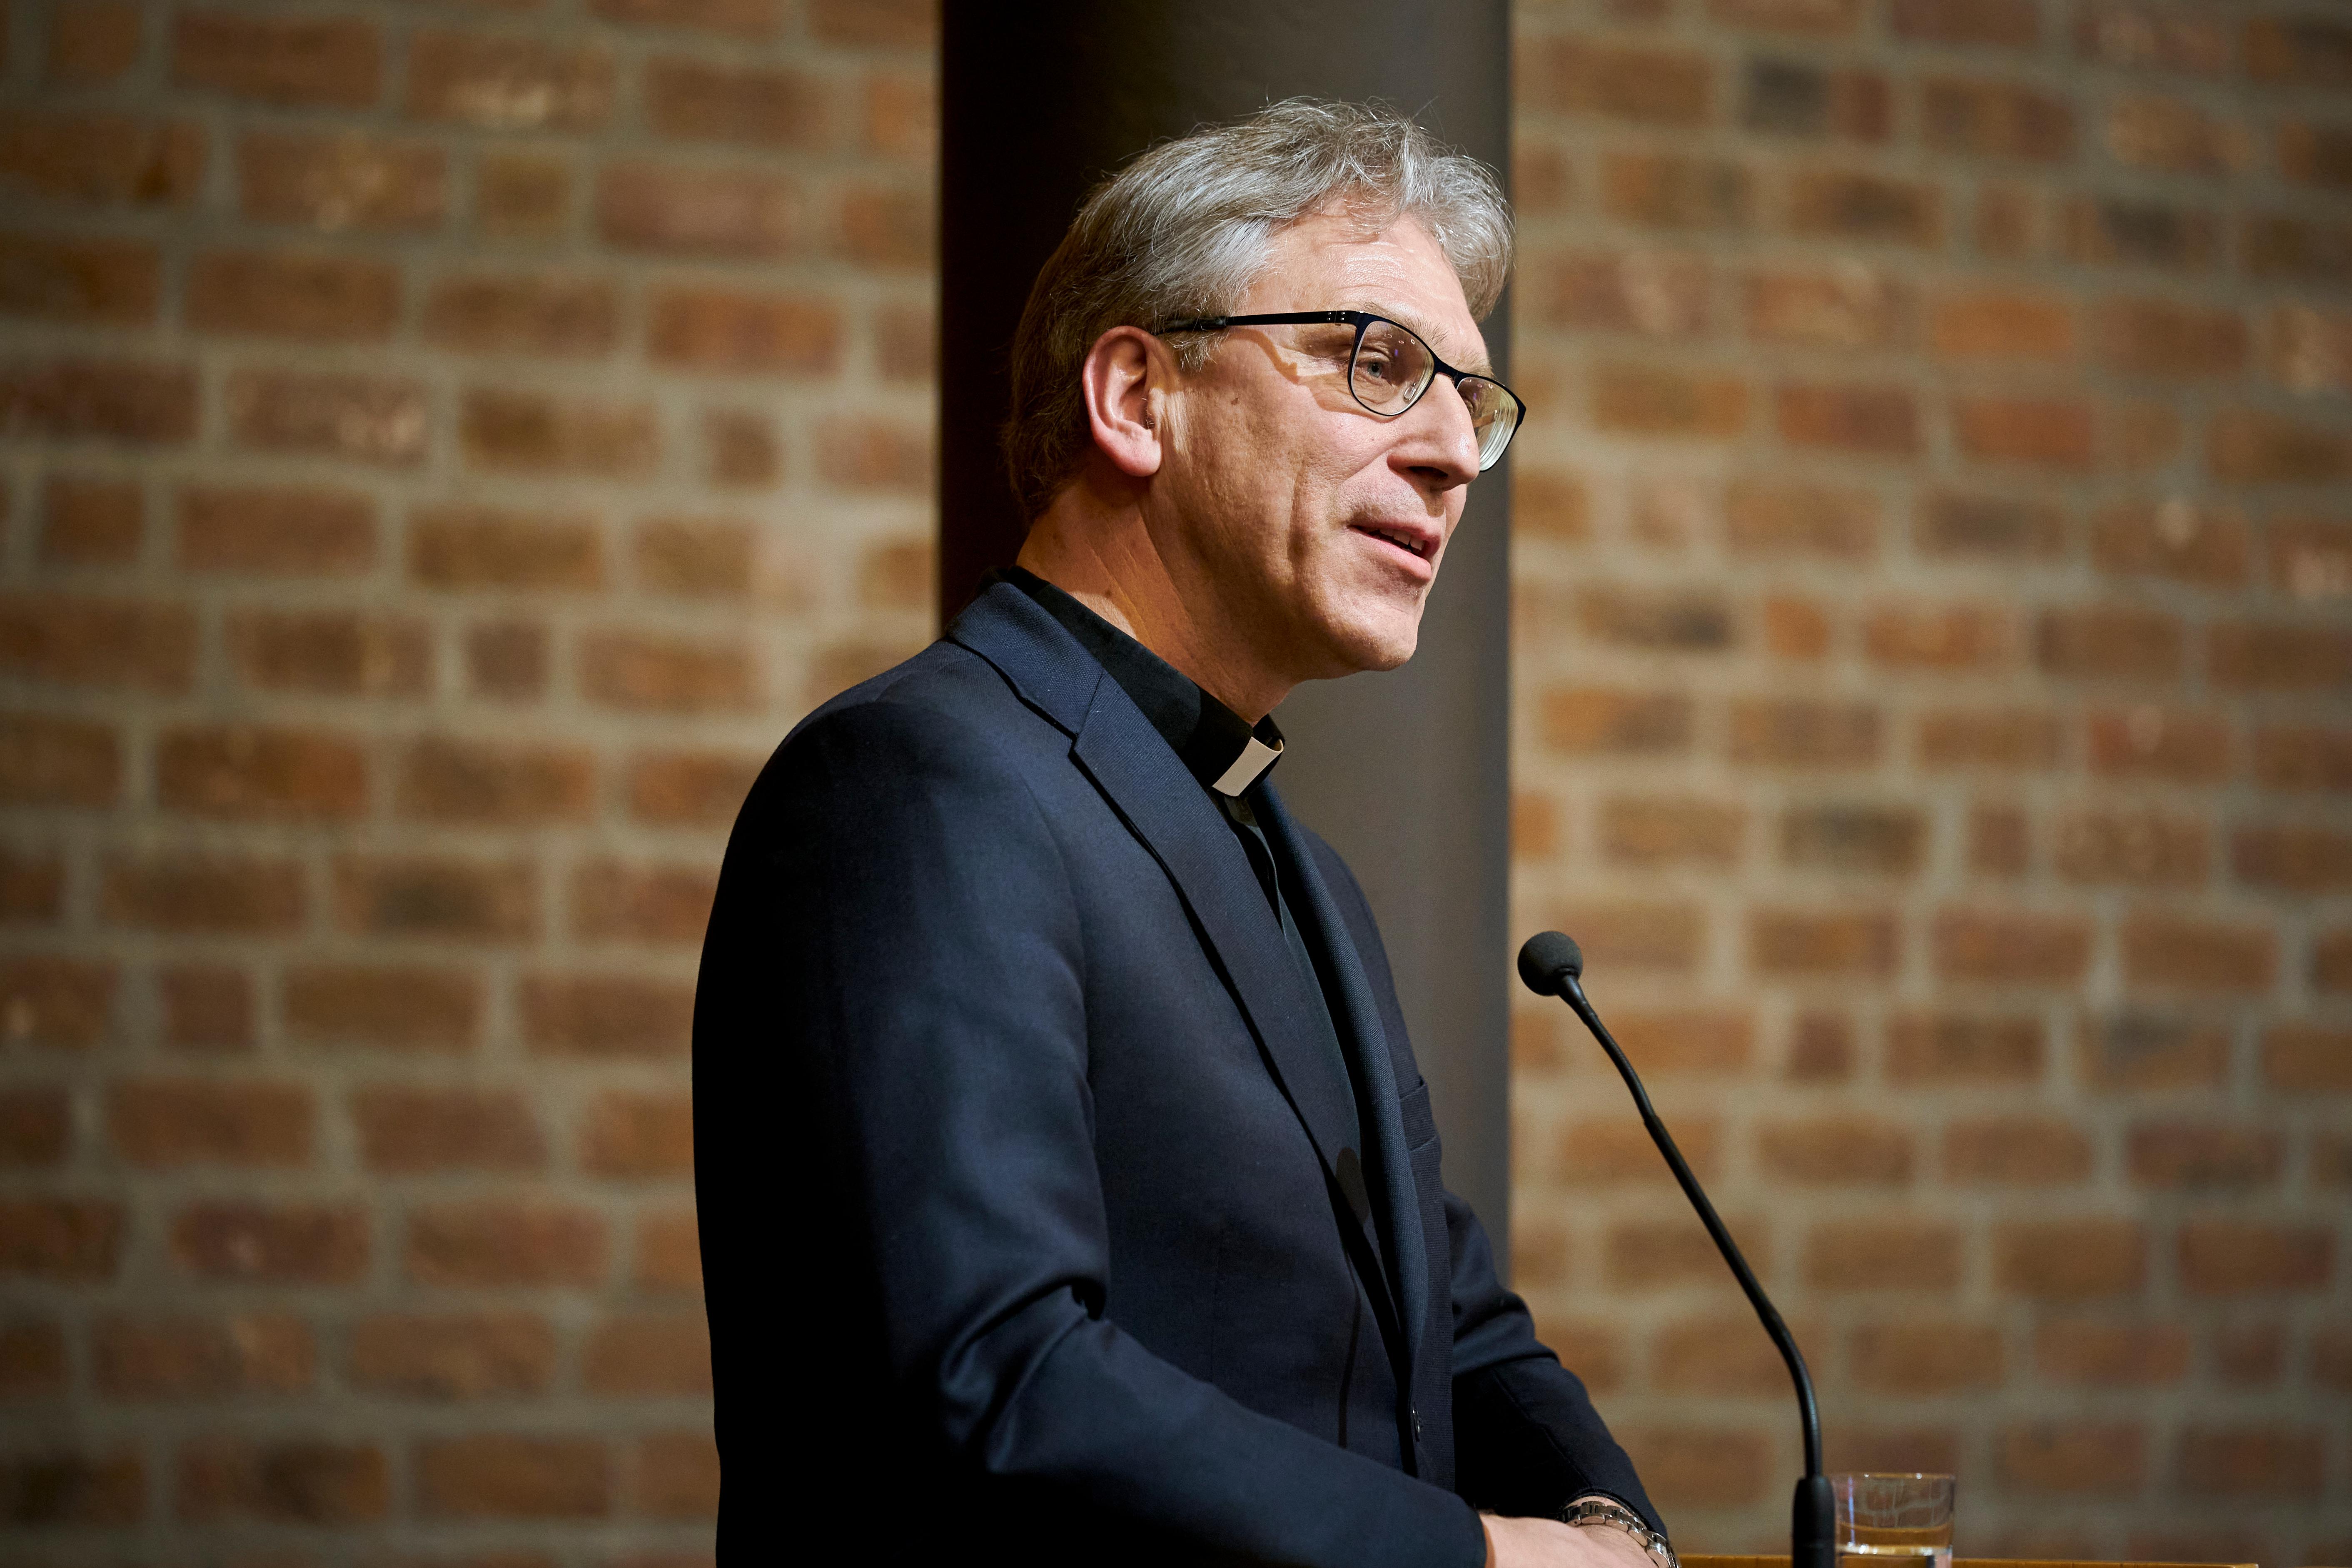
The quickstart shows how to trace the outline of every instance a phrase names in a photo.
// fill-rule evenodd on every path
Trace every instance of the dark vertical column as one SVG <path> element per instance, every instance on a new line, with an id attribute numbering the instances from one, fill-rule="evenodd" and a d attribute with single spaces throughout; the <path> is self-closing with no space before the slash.
<path id="1" fill-rule="evenodd" d="M 941 612 L 948 616 L 968 601 L 982 574 L 1013 559 L 1023 533 L 997 456 L 1009 344 L 1031 284 L 1087 191 L 1149 143 L 1296 95 L 1390 101 L 1498 169 L 1508 168 L 1508 0 L 1041 0 L 1017 6 L 945 0 L 942 61 Z M 1504 1242 L 1507 1207 L 1507 470 L 1478 482 L 1430 603 L 1416 658 L 1400 672 L 1309 685 L 1293 695 L 1278 715 L 1292 745 L 1278 781 L 1299 816 L 1331 840 L 1357 871 L 1378 913 L 1447 1149 L 1448 1177 Z M 1500 363 L 1508 351 L 1507 312 L 1498 310 L 1483 329 Z"/>

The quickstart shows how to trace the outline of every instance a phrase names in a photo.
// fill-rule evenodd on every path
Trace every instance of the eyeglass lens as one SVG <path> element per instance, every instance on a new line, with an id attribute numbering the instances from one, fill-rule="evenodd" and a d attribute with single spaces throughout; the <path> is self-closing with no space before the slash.
<path id="1" fill-rule="evenodd" d="M 1418 400 L 1436 374 L 1434 355 L 1416 335 L 1393 322 L 1379 319 L 1367 323 L 1357 347 L 1351 372 L 1351 392 L 1369 410 L 1391 416 L 1403 413 Z M 1471 374 L 1461 379 L 1458 389 L 1471 415 L 1478 444 L 1481 470 L 1492 466 L 1515 433 L 1517 420 L 1516 399 L 1496 383 Z"/>

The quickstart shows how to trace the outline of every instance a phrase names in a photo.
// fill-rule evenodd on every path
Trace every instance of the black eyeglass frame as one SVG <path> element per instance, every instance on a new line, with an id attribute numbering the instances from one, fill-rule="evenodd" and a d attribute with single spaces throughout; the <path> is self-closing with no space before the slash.
<path id="1" fill-rule="evenodd" d="M 1462 370 L 1444 362 L 1418 332 L 1402 323 L 1372 311 L 1344 310 L 1337 310 L 1265 313 L 1192 319 L 1172 323 L 1161 329 L 1161 334 L 1217 330 L 1241 326 L 1292 324 L 1352 324 L 1356 335 L 1350 346 L 1348 382 L 1350 396 L 1368 412 L 1383 418 L 1401 417 L 1417 405 L 1440 374 L 1451 377 L 1458 394 L 1464 379 L 1476 379 L 1496 386 L 1507 396 L 1517 412 L 1508 431 L 1491 459 L 1482 459 L 1479 471 L 1483 474 L 1501 460 L 1527 416 L 1528 405 L 1515 391 L 1490 374 Z M 1391 412 L 1371 407 L 1354 388 L 1355 365 L 1367 331 L 1373 322 L 1384 322 L 1411 336 L 1428 355 L 1434 368 L 1431 376 L 1402 407 Z"/>

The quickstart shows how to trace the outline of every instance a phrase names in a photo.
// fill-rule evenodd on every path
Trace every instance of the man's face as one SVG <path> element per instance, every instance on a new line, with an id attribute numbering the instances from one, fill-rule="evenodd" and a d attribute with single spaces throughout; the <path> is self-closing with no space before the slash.
<path id="1" fill-rule="evenodd" d="M 1288 325 L 1225 329 L 1201 372 L 1182 378 L 1167 399 L 1164 462 L 1146 512 L 1160 547 L 1192 566 L 1257 658 L 1296 680 L 1396 668 L 1414 651 L 1423 607 L 1478 464 L 1471 417 L 1449 377 L 1441 374 L 1405 415 L 1382 418 L 1356 402 L 1347 384 L 1352 326 Z M 1363 309 L 1415 330 L 1444 361 L 1469 371 L 1487 369 L 1486 348 L 1453 268 L 1421 223 L 1409 217 L 1373 236 L 1345 213 L 1328 212 L 1300 222 L 1275 237 L 1269 267 L 1232 314 Z"/>

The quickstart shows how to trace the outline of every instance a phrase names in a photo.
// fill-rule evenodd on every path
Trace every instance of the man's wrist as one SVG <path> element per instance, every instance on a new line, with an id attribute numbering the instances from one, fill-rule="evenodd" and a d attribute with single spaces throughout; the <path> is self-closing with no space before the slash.
<path id="1" fill-rule="evenodd" d="M 1664 1533 L 1651 1526 L 1641 1515 L 1619 1500 L 1603 1493 L 1586 1493 L 1572 1500 L 1559 1510 L 1559 1521 L 1573 1527 L 1618 1530 L 1631 1536 L 1643 1552 L 1660 1568 L 1680 1568 L 1679 1561 Z"/>

